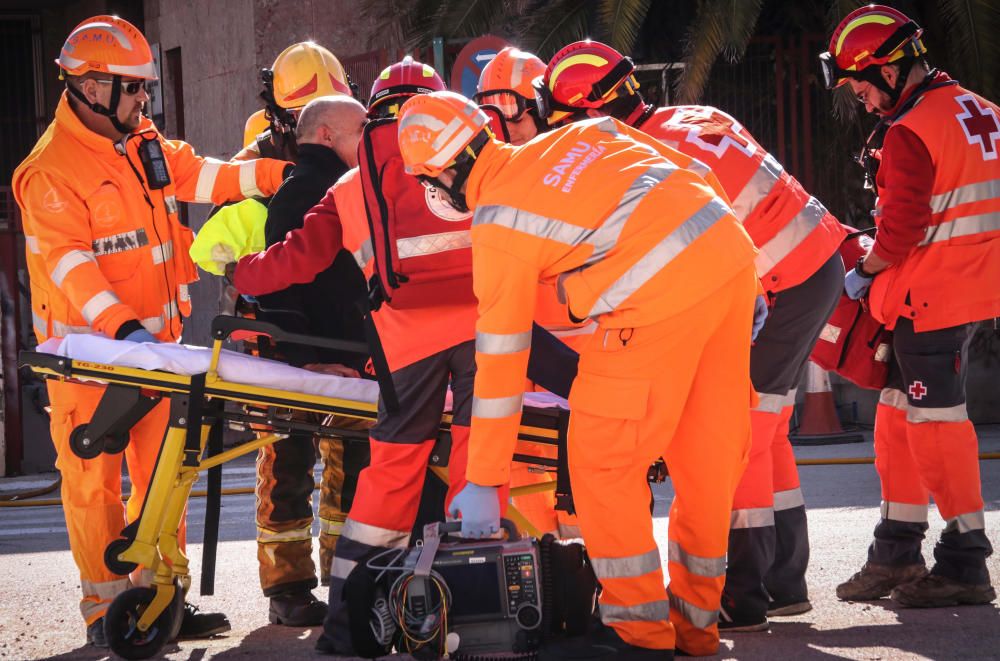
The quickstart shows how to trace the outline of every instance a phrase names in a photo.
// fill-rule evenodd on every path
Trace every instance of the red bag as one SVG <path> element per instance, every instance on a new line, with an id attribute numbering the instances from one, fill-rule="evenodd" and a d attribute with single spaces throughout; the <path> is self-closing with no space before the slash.
<path id="1" fill-rule="evenodd" d="M 885 386 L 891 358 L 891 332 L 873 317 L 860 300 L 852 300 L 843 294 L 835 310 L 824 327 L 810 357 L 812 361 L 824 369 L 835 372 L 863 388 L 879 390 Z M 847 269 L 852 269 L 860 256 L 866 254 L 874 241 L 866 231 L 858 231 L 845 225 L 849 233 L 839 250 Z"/>

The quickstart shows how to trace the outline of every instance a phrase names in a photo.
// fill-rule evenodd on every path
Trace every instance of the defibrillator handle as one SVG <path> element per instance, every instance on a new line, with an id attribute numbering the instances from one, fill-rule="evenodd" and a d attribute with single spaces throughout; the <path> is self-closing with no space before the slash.
<path id="1" fill-rule="evenodd" d="M 461 532 L 462 523 L 460 519 L 453 521 L 441 522 L 437 524 L 437 531 L 442 536 Z M 521 539 L 520 533 L 515 523 L 509 519 L 501 518 L 500 523 L 501 529 L 507 532 L 507 541 L 517 541 Z M 483 540 L 474 540 L 478 542 Z"/>

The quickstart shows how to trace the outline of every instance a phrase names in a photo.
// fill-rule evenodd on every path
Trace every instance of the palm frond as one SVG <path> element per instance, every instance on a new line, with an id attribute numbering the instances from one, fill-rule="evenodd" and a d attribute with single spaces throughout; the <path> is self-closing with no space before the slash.
<path id="1" fill-rule="evenodd" d="M 994 0 L 941 0 L 935 3 L 946 38 L 950 57 L 949 67 L 954 75 L 976 91 L 991 99 L 997 97 L 997 62 L 1000 57 L 1000 8 Z"/>
<path id="2" fill-rule="evenodd" d="M 651 0 L 603 0 L 598 10 L 598 15 L 603 34 L 601 35 L 608 44 L 626 55 L 632 51 L 650 7 Z"/>
<path id="3" fill-rule="evenodd" d="M 437 36 L 452 37 L 475 37 L 491 32 L 498 23 L 502 22 L 513 8 L 509 2 L 494 0 L 447 0 L 441 3 L 434 24 Z"/>
<path id="4" fill-rule="evenodd" d="M 587 0 L 558 0 L 544 4 L 527 14 L 521 22 L 519 32 L 523 46 L 544 60 L 548 59 L 558 50 L 567 44 L 590 36 L 592 28 L 590 17 L 591 2 Z"/>

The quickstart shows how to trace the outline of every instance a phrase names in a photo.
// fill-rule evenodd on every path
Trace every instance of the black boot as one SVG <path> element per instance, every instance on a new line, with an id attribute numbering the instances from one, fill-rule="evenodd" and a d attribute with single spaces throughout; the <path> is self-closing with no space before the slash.
<path id="1" fill-rule="evenodd" d="M 310 590 L 298 590 L 298 591 L 282 593 L 270 597 L 269 619 L 270 623 L 294 627 L 305 627 L 322 625 L 327 613 L 327 604 L 317 599 Z"/>
<path id="2" fill-rule="evenodd" d="M 569 638 L 544 645 L 539 652 L 537 661 L 556 661 L 572 659 L 639 661 L 672 661 L 674 657 L 674 649 L 654 649 L 635 646 L 624 641 L 613 627 L 602 626 L 583 636 Z"/>
<path id="3" fill-rule="evenodd" d="M 107 648 L 108 644 L 104 628 L 104 618 L 102 617 L 88 625 L 86 634 L 87 638 L 87 644 L 97 648 Z"/>
<path id="4" fill-rule="evenodd" d="M 227 632 L 232 628 L 227 617 L 221 613 L 200 613 L 197 607 L 185 601 L 180 628 L 177 639 L 200 639 Z"/>

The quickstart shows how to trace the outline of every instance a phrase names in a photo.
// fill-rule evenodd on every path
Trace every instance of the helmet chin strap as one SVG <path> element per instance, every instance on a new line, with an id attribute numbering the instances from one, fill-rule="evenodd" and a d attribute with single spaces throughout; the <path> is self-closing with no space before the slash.
<path id="1" fill-rule="evenodd" d="M 104 106 L 96 102 L 92 103 L 87 100 L 86 96 L 67 79 L 66 84 L 67 90 L 79 101 L 95 113 L 108 117 L 115 129 L 121 133 L 126 135 L 130 133 L 131 129 L 123 124 L 117 117 L 117 110 L 121 97 L 121 89 L 122 77 L 115 74 L 112 78 L 112 89 L 109 107 Z"/>
<path id="2" fill-rule="evenodd" d="M 445 185 L 439 178 L 422 175 L 418 178 L 431 184 L 447 193 L 452 202 L 453 208 L 461 213 L 469 212 L 465 194 L 462 190 L 482 149 L 491 138 L 490 133 L 484 129 L 471 142 L 456 159 L 450 169 L 454 170 L 455 176 L 451 185 Z"/>
<path id="3" fill-rule="evenodd" d="M 895 84 L 890 86 L 881 74 L 881 66 L 871 66 L 864 69 L 860 72 L 858 78 L 871 84 L 889 96 L 889 108 L 895 108 L 905 88 L 907 80 L 914 64 L 918 61 L 915 57 L 908 57 L 898 61 L 899 72 Z"/>

